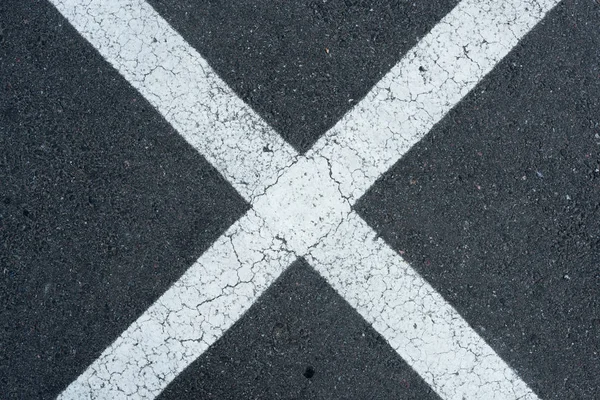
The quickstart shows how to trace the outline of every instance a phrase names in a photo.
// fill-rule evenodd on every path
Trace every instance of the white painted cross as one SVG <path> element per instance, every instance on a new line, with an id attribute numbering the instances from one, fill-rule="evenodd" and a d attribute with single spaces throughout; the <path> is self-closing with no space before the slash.
<path id="1" fill-rule="evenodd" d="M 197 262 L 60 395 L 60 399 L 154 398 L 229 328 L 292 261 L 302 256 L 380 333 L 410 366 L 444 399 L 537 399 L 536 395 L 437 292 L 379 237 L 351 208 L 358 198 L 479 82 L 558 1 L 554 0 L 464 0 L 438 23 L 368 94 L 360 103 L 319 140 L 306 155 L 299 155 L 218 78 L 207 63 L 144 0 L 52 0 L 55 6 L 86 39 L 237 189 L 253 207 L 200 257 Z"/>

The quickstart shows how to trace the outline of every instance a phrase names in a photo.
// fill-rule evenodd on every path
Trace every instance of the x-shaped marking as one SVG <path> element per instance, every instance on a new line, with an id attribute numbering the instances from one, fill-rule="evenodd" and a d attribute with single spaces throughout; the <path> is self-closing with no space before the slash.
<path id="1" fill-rule="evenodd" d="M 210 247 L 190 269 L 135 322 L 59 397 L 64 399 L 154 397 L 228 329 L 287 266 L 298 257 L 304 257 L 390 344 L 443 399 L 537 399 L 535 395 L 442 297 L 381 239 L 351 208 L 355 201 L 491 70 L 558 1 L 550 0 L 511 0 L 507 2 L 463 0 L 382 79 L 366 98 L 320 139 L 306 155 L 298 155 L 220 81 L 203 59 L 143 0 L 89 0 L 85 5 L 75 0 L 51 0 L 80 33 L 245 197 L 253 207 Z"/>

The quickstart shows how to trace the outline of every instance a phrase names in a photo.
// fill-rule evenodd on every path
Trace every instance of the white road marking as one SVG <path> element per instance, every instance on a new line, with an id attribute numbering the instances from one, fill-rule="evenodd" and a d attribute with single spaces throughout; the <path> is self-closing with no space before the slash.
<path id="1" fill-rule="evenodd" d="M 295 151 L 221 80 L 202 57 L 144 0 L 50 0 L 86 40 L 90 42 L 109 63 L 160 112 L 167 121 L 220 172 L 247 201 L 276 181 L 278 171 L 289 165 L 295 156 Z"/>
<path id="2" fill-rule="evenodd" d="M 204 253 L 191 268 L 113 343 L 58 398 L 79 400 L 90 399 L 154 399 L 179 374 L 223 334 L 254 302 L 258 297 L 284 270 L 295 259 L 295 255 L 283 249 L 281 241 L 276 239 L 251 209 L 239 220 Z"/>
<path id="3" fill-rule="evenodd" d="M 537 397 L 517 375 L 443 298 L 365 223 L 354 211 L 339 227 L 335 233 L 324 238 L 306 258 L 331 285 L 341 295 L 379 332 L 398 353 L 435 391 L 443 399 L 537 399 Z"/>
<path id="4" fill-rule="evenodd" d="M 333 178 L 340 183 L 340 191 L 353 203 L 385 172 L 416 143 L 487 74 L 518 42 L 528 31 L 532 29 L 559 0 L 509 0 L 497 1 L 463 0 L 447 15 L 381 79 L 365 98 L 348 113 L 313 146 L 307 155 L 318 154 L 331 160 Z"/>
<path id="5" fill-rule="evenodd" d="M 253 208 L 205 253 L 198 262 L 118 339 L 59 397 L 66 399 L 99 398 L 149 398 L 157 395 L 168 383 L 227 329 L 295 256 L 304 256 L 373 325 L 442 398 L 534 399 L 538 398 L 469 326 L 448 303 L 387 245 L 350 209 L 353 202 L 452 107 L 559 1 L 514 0 L 503 2 L 464 0 L 410 52 L 384 79 L 305 156 L 299 156 L 228 90 L 204 62 L 145 2 L 118 0 L 103 2 L 96 0 L 81 8 L 75 2 L 54 0 L 57 7 L 92 44 L 179 130 L 252 204 Z M 161 69 L 172 72 L 153 79 L 143 79 Z M 152 40 L 156 35 L 167 38 L 163 47 Z M 154 66 L 138 74 L 139 63 Z M 245 122 L 240 124 L 229 121 L 239 117 Z M 261 151 L 267 145 L 276 154 Z M 201 79 L 193 80 L 198 67 Z M 189 78 L 193 95 L 188 95 Z M 162 56 L 151 58 L 155 51 Z"/>

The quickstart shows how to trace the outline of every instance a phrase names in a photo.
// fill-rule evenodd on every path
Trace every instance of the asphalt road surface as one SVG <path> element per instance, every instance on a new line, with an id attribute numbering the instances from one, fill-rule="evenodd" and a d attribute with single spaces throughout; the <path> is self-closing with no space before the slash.
<path id="1" fill-rule="evenodd" d="M 3 0 L 0 11 L 0 399 L 497 399 L 592 400 L 600 398 L 600 4 L 598 0 L 415 1 L 399 0 L 205 1 L 183 0 Z"/>

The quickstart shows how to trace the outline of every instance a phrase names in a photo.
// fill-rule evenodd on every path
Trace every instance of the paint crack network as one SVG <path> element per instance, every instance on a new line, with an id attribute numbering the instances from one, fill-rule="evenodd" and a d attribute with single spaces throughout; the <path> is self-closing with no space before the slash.
<path id="1" fill-rule="evenodd" d="M 76 0 L 52 0 L 56 7 L 91 44 L 135 87 L 193 147 L 199 151 L 250 204 L 252 208 L 229 229 L 58 398 L 70 399 L 153 398 L 227 330 L 297 257 L 304 257 L 352 307 L 360 313 L 443 399 L 537 399 L 536 395 L 446 301 L 363 221 L 351 207 L 370 186 L 416 143 L 491 70 L 556 3 L 552 0 L 510 0 L 503 2 L 480 0 L 463 0 L 390 70 L 375 87 L 304 155 L 298 154 L 218 78 L 207 63 L 143 0 L 91 0 L 84 7 Z"/>

